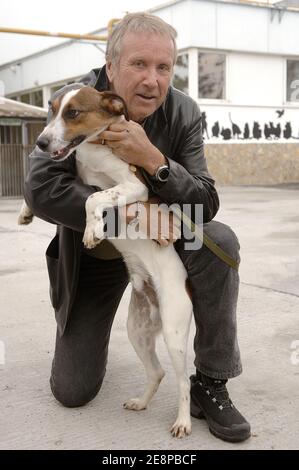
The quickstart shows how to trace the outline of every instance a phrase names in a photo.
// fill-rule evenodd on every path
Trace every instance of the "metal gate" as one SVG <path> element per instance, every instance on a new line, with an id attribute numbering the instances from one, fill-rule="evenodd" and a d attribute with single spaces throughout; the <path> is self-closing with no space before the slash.
<path id="1" fill-rule="evenodd" d="M 44 127 L 45 121 L 29 121 L 17 119 L 0 118 L 0 197 L 20 197 L 23 193 L 24 180 L 28 170 L 29 162 L 28 156 L 32 151 L 34 147 L 34 143 L 37 137 Z"/>
<path id="2" fill-rule="evenodd" d="M 28 157 L 33 149 L 34 145 L 10 144 L 0 144 L 0 196 L 11 197 L 15 197 L 22 196 L 23 190 L 24 179 L 28 169 Z"/>

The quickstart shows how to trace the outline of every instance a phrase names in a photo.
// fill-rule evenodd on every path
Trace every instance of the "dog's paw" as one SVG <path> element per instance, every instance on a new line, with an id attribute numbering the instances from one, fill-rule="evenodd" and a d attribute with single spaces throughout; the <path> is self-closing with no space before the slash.
<path id="1" fill-rule="evenodd" d="M 94 232 L 95 236 L 98 240 L 102 240 L 104 237 L 104 223 L 102 219 L 97 219 L 97 222 L 95 223 Z"/>
<path id="2" fill-rule="evenodd" d="M 83 238 L 83 243 L 86 248 L 91 249 L 93 248 L 101 242 L 101 239 L 98 238 L 95 233 L 95 224 L 88 224 L 85 229 L 84 235 Z"/>
<path id="3" fill-rule="evenodd" d="M 174 424 L 171 429 L 171 433 L 173 437 L 180 438 L 182 438 L 186 436 L 191 434 L 191 421 L 190 419 L 183 422 L 182 420 L 177 420 Z"/>
<path id="4" fill-rule="evenodd" d="M 27 225 L 31 223 L 33 219 L 33 214 L 27 215 L 21 213 L 19 216 L 17 221 L 18 225 Z"/>
<path id="5" fill-rule="evenodd" d="M 123 404 L 123 407 L 126 409 L 138 411 L 142 410 L 147 408 L 147 406 L 141 399 L 137 398 L 133 398 L 131 399 L 130 399 Z"/>

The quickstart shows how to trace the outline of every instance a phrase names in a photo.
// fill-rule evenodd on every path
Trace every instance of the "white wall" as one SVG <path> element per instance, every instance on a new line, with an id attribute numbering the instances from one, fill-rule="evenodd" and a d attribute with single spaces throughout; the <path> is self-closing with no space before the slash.
<path id="1" fill-rule="evenodd" d="M 0 72 L 0 79 L 5 83 L 5 94 L 8 94 L 23 90 L 28 90 L 76 77 L 86 74 L 93 68 L 101 67 L 104 63 L 104 54 L 92 44 L 75 43 L 62 48 L 52 49 L 22 62 L 18 65 L 12 67 L 8 67 Z"/>
<path id="2" fill-rule="evenodd" d="M 190 45 L 200 47 L 238 51 L 247 51 L 263 53 L 299 55 L 299 43 L 298 39 L 299 21 L 299 11 L 288 11 L 283 14 L 279 22 L 278 10 L 264 6 L 250 5 L 217 1 L 201 0 L 189 0 L 180 4 L 189 10 L 189 19 L 186 23 L 186 17 L 178 17 L 174 25 L 179 31 L 184 30 L 190 31 Z"/>
<path id="3" fill-rule="evenodd" d="M 237 50 L 261 52 L 266 52 L 268 49 L 268 22 L 270 13 L 268 9 L 243 5 L 223 4 L 217 4 L 217 9 L 216 26 L 218 31 L 217 40 L 217 44 L 219 48 L 231 50 Z"/>
<path id="4" fill-rule="evenodd" d="M 268 56 L 264 55 L 235 53 L 231 52 L 227 58 L 227 101 L 233 104 L 261 106 L 282 106 L 284 103 L 284 86 L 285 60 L 278 56 Z"/>
<path id="5" fill-rule="evenodd" d="M 277 53 L 290 55 L 294 54 L 299 55 L 299 11 L 295 12 L 288 11 L 284 12 L 280 23 L 278 15 L 277 13 L 273 20 L 269 25 L 269 44 L 268 51 L 272 53 Z"/>

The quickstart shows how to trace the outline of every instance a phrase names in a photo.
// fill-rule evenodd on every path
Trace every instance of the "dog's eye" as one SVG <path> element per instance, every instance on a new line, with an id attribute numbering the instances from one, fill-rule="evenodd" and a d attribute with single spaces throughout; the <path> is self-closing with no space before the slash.
<path id="1" fill-rule="evenodd" d="M 65 113 L 65 117 L 69 119 L 75 119 L 80 113 L 80 111 L 75 109 L 68 109 Z"/>

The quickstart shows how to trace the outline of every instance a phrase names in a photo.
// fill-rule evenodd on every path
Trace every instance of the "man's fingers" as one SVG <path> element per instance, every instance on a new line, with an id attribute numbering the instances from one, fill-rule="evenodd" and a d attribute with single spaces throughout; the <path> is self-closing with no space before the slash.
<path id="1" fill-rule="evenodd" d="M 157 241 L 157 242 L 161 247 L 165 247 L 181 238 L 181 229 L 180 224 L 177 223 L 177 218 L 173 216 L 173 214 L 166 209 L 162 207 L 159 210 L 158 205 L 151 204 L 147 203 L 139 203 L 139 210 L 136 209 L 136 204 L 127 205 L 126 211 L 125 222 L 127 223 L 131 222 L 128 216 L 132 212 L 133 219 L 134 218 L 139 211 L 138 218 L 139 220 L 139 230 L 141 234 L 147 235 L 147 237 Z M 121 210 L 120 213 L 122 215 Z"/>
<path id="2" fill-rule="evenodd" d="M 124 139 L 125 134 L 127 134 L 124 130 L 124 132 L 116 132 L 104 131 L 94 140 L 89 142 L 89 143 L 94 144 L 99 144 L 104 145 L 102 144 L 107 144 L 112 147 L 114 144 L 118 144 L 120 141 Z"/>
<path id="3" fill-rule="evenodd" d="M 93 144 L 103 144 L 103 140 L 102 138 L 98 138 L 98 139 L 88 142 L 88 143 Z"/>
<path id="4" fill-rule="evenodd" d="M 119 123 L 114 123 L 109 126 L 109 131 L 117 132 L 126 131 L 128 130 L 128 122 L 126 121 Z"/>
<path id="5" fill-rule="evenodd" d="M 100 137 L 102 140 L 114 142 L 112 141 L 120 141 L 124 139 L 127 135 L 128 134 L 127 130 L 123 130 L 120 132 L 116 132 L 108 130 L 104 131 L 100 134 Z"/>
<path id="6" fill-rule="evenodd" d="M 173 235 L 174 240 L 176 241 L 176 240 L 181 238 L 181 223 L 180 219 L 179 219 L 175 216 L 174 215 L 171 221 L 171 224 Z"/>
<path id="7" fill-rule="evenodd" d="M 166 239 L 162 237 L 159 237 L 157 241 L 158 241 L 158 242 L 161 246 L 165 247 L 169 245 L 169 241 Z"/>

